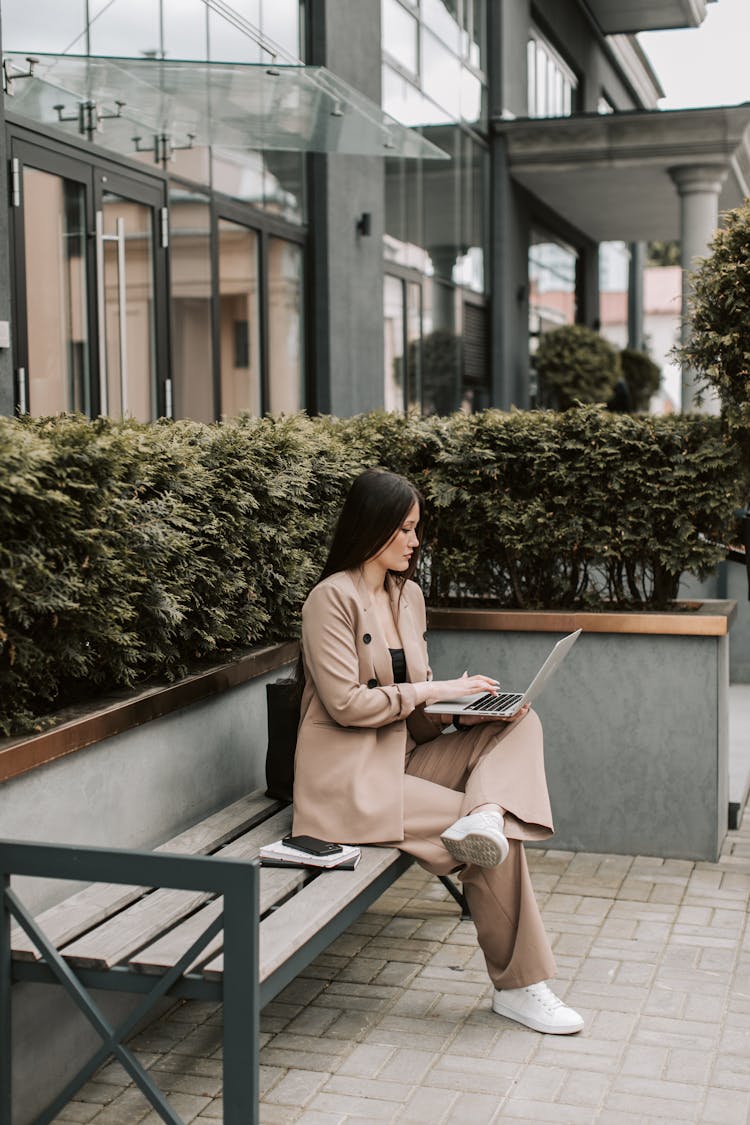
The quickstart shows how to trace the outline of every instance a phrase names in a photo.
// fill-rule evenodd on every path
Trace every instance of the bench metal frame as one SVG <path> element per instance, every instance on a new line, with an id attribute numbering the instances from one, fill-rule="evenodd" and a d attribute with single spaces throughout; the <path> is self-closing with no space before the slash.
<path id="1" fill-rule="evenodd" d="M 48 1125 L 87 1079 L 112 1055 L 121 1063 L 161 1118 L 170 1125 L 184 1125 L 158 1087 L 124 1041 L 164 997 L 220 1000 L 223 1004 L 223 1100 L 225 1125 L 259 1125 L 259 1015 L 262 1008 L 366 909 L 411 865 L 411 857 L 402 854 L 270 976 L 259 983 L 260 868 L 257 860 L 248 861 L 114 849 L 0 840 L 0 1040 L 6 1047 L 0 1054 L 0 1125 L 11 1125 L 11 983 L 23 980 L 62 985 L 102 1038 L 102 1045 L 36 1120 L 35 1125 Z M 224 896 L 224 910 L 168 972 L 154 978 L 117 965 L 108 970 L 72 969 L 45 936 L 9 884 L 11 875 L 158 887 L 214 893 Z M 113 1028 L 87 990 L 102 989 L 144 995 L 142 1000 L 120 1026 Z M 213 982 L 186 970 L 212 938 L 224 929 L 224 979 Z M 11 917 L 15 919 L 38 948 L 42 959 L 36 962 L 12 960 L 10 936 Z"/>

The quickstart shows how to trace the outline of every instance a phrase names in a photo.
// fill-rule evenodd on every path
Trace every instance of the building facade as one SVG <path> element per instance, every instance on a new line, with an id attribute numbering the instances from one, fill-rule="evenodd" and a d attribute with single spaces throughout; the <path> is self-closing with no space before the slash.
<path id="1" fill-rule="evenodd" d="M 568 203 L 566 160 L 585 160 L 574 144 L 551 171 L 549 147 L 563 122 L 645 121 L 653 115 L 661 89 L 633 33 L 655 27 L 696 25 L 704 14 L 703 0 L 664 0 L 646 6 L 595 0 L 232 0 L 19 0 L 0 0 L 5 86 L 2 140 L 10 176 L 0 190 L 0 239 L 9 249 L 0 268 L 0 412 L 44 415 L 70 410 L 147 420 L 161 416 L 203 420 L 302 409 L 346 415 L 370 409 L 444 411 L 533 403 L 533 350 L 539 333 L 562 322 L 600 323 L 600 272 L 638 259 L 638 239 L 654 234 L 601 221 L 612 208 L 604 196 L 590 222 Z M 206 101 L 191 132 L 170 107 L 195 100 L 197 87 Z M 636 300 L 629 335 L 639 333 Z"/>

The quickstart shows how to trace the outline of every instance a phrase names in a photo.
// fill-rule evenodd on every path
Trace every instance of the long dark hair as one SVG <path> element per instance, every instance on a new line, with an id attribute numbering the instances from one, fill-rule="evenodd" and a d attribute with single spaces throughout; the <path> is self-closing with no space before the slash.
<path id="1" fill-rule="evenodd" d="M 419 519 L 415 532 L 421 544 L 424 510 L 424 497 L 406 478 L 381 468 L 372 468 L 364 471 L 352 482 L 341 510 L 333 535 L 325 565 L 315 585 L 336 572 L 358 568 L 376 555 L 390 540 L 407 517 L 416 502 L 419 507 Z M 299 704 L 305 679 L 301 652 L 289 682 L 294 686 L 295 702 Z M 419 546 L 413 552 L 408 569 L 402 572 L 391 572 L 391 576 L 402 588 L 404 582 L 413 576 L 419 557 Z"/>
<path id="2" fill-rule="evenodd" d="M 352 483 L 346 497 L 334 531 L 328 556 L 318 582 L 339 571 L 355 569 L 379 553 L 391 539 L 416 503 L 419 508 L 419 519 L 415 532 L 420 541 L 424 511 L 424 497 L 405 477 L 381 468 L 371 468 L 362 472 Z M 414 550 L 408 570 L 392 574 L 393 578 L 400 583 L 413 576 L 418 562 L 419 547 Z"/>

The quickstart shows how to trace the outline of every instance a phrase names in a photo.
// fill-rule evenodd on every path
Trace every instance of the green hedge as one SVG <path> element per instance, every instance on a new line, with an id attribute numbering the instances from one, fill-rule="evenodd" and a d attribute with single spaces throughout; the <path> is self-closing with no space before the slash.
<path id="1" fill-rule="evenodd" d="M 65 417 L 37 420 L 0 419 L 0 735 L 37 729 L 54 708 L 156 676 L 176 679 L 196 664 L 249 645 L 295 636 L 301 603 L 322 565 L 330 526 L 350 479 L 365 465 L 380 464 L 411 477 L 429 497 L 431 514 L 421 580 L 433 604 L 484 597 L 506 606 L 664 605 L 676 593 L 681 573 L 710 571 L 722 554 L 710 541 L 721 539 L 734 507 L 735 457 L 722 441 L 717 420 L 706 417 L 634 418 L 591 407 L 555 413 L 487 413 L 425 419 L 374 413 L 345 420 L 299 416 L 237 421 L 215 427 L 191 422 L 143 424 Z"/>

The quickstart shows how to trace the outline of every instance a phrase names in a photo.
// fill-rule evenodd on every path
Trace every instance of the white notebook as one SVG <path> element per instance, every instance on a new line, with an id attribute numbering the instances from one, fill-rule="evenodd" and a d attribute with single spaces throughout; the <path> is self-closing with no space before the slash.
<path id="1" fill-rule="evenodd" d="M 281 840 L 262 846 L 259 850 L 260 859 L 288 865 L 327 868 L 333 868 L 344 865 L 350 868 L 356 865 L 361 856 L 360 848 L 356 846 L 342 845 L 341 851 L 327 856 L 316 856 L 284 844 Z"/>

